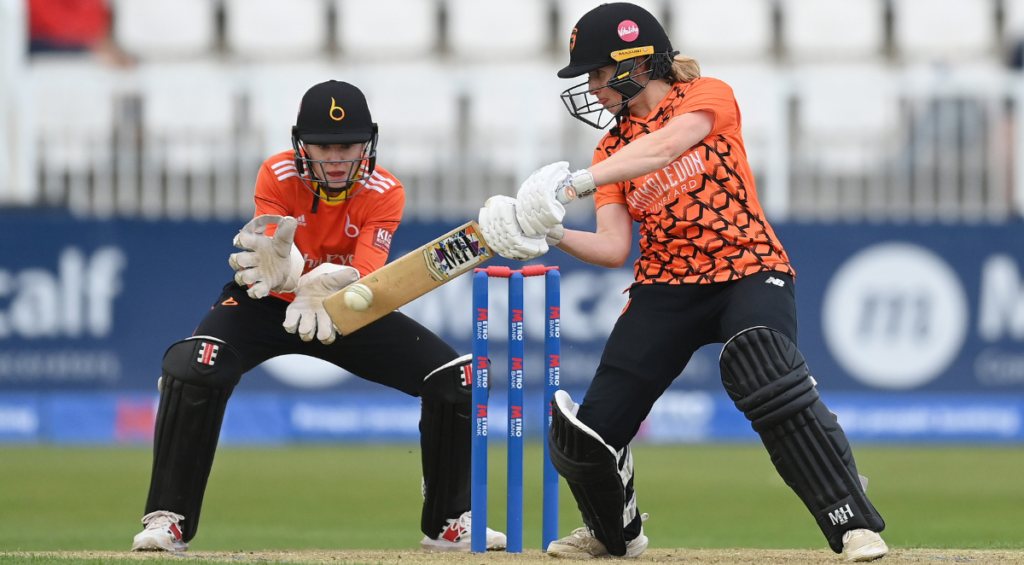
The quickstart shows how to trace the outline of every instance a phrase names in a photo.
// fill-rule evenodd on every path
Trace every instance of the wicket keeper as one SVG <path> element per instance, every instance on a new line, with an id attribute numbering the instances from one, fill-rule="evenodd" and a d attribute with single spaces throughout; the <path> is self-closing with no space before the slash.
<path id="1" fill-rule="evenodd" d="M 204 493 L 213 462 L 226 404 L 243 374 L 268 359 L 284 354 L 302 354 L 328 361 L 358 376 L 422 399 L 420 424 L 423 480 L 422 548 L 431 551 L 469 551 L 471 534 L 470 494 L 471 436 L 470 354 L 461 356 L 432 332 L 396 311 L 347 336 L 339 336 L 323 307 L 323 299 L 386 264 L 393 235 L 401 220 L 405 199 L 403 186 L 392 174 L 376 164 L 378 132 L 362 92 L 350 83 L 330 81 L 315 85 L 304 94 L 292 134 L 292 148 L 266 159 L 259 172 L 255 192 L 256 215 L 233 240 L 242 251 L 229 256 L 235 273 L 191 337 L 171 345 L 163 358 L 151 483 L 142 521 L 146 528 L 134 538 L 132 550 L 185 551 L 198 530 Z M 487 529 L 487 549 L 505 548 L 506 535 Z"/>

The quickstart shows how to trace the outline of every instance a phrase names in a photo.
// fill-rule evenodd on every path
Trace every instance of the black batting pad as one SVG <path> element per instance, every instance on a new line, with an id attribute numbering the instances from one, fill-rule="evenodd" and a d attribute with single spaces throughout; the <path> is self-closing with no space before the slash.
<path id="1" fill-rule="evenodd" d="M 760 436 L 778 472 L 809 509 L 835 552 L 842 553 L 842 535 L 849 530 L 863 528 L 880 532 L 886 525 L 864 493 L 847 437 L 819 397 L 802 355 L 791 340 L 776 330 L 759 326 L 737 334 L 723 348 L 720 361 L 723 384 L 737 407 L 744 413 Z"/>
<path id="2" fill-rule="evenodd" d="M 196 337 L 173 344 L 166 353 L 163 362 L 162 388 L 155 430 L 153 471 L 145 513 L 161 510 L 174 512 L 186 516 L 181 525 L 183 541 L 189 542 L 196 534 L 204 493 L 212 465 L 227 402 L 241 375 L 241 361 L 235 350 L 220 340 L 204 337 Z"/>

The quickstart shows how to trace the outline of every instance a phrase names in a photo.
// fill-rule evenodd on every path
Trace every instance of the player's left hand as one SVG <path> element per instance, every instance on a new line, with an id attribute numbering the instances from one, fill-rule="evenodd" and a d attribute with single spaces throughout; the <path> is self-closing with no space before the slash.
<path id="1" fill-rule="evenodd" d="M 324 263 L 299 278 L 295 291 L 295 299 L 287 308 L 283 328 L 290 333 L 297 333 L 303 341 L 310 341 L 315 337 L 324 344 L 331 344 L 336 339 L 337 330 L 323 306 L 323 300 L 361 278 L 359 271 L 351 267 Z"/>
<path id="2" fill-rule="evenodd" d="M 538 237 L 526 237 L 516 217 L 516 200 L 507 196 L 495 196 L 488 199 L 479 214 L 479 223 L 483 232 L 484 238 L 493 250 L 503 257 L 510 259 L 525 261 L 542 255 L 548 251 L 548 245 L 543 234 Z"/>
<path id="3" fill-rule="evenodd" d="M 516 202 L 516 216 L 525 236 L 532 237 L 545 235 L 553 228 L 562 223 L 565 213 L 565 206 L 556 199 L 556 191 L 571 178 L 568 168 L 568 162 L 560 161 L 538 169 L 522 184 L 518 192 Z"/>

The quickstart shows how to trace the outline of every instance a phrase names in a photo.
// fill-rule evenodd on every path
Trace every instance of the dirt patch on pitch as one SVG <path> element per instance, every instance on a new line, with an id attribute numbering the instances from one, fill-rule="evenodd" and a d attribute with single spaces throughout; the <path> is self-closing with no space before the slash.
<path id="1" fill-rule="evenodd" d="M 292 551 L 200 552 L 175 554 L 112 552 L 64 552 L 0 553 L 0 560 L 5 556 L 31 556 L 110 561 L 150 560 L 217 563 L 224 562 L 389 565 L 483 565 L 513 563 L 524 565 L 554 565 L 560 562 L 571 562 L 576 560 L 551 558 L 538 550 L 527 550 L 521 554 L 490 552 L 486 554 L 433 554 L 420 551 L 342 551 L 297 550 Z M 734 565 L 761 564 L 811 565 L 844 563 L 840 556 L 825 550 L 701 549 L 651 549 L 630 562 L 678 563 Z M 944 562 L 1018 564 L 1024 565 L 1024 550 L 976 550 L 894 549 L 877 565 L 902 564 L 936 564 Z"/>

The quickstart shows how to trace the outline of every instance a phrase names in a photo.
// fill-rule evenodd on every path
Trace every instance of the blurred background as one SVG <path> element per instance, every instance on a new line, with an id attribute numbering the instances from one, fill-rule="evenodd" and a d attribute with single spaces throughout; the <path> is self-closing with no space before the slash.
<path id="1" fill-rule="evenodd" d="M 557 79 L 571 29 L 593 0 L 0 0 L 0 442 L 9 444 L 145 446 L 152 438 L 157 378 L 164 349 L 190 333 L 231 276 L 227 261 L 233 235 L 253 213 L 252 189 L 261 160 L 290 147 L 290 130 L 303 91 L 328 78 L 352 82 L 364 91 L 380 129 L 379 162 L 406 185 L 407 205 L 392 257 L 398 257 L 470 218 L 491 194 L 512 194 L 531 171 L 557 159 L 585 168 L 602 133 L 571 118 L 557 96 L 576 82 Z M 1024 438 L 1024 178 L 1024 78 L 1024 0 L 636 0 L 663 21 L 676 49 L 699 60 L 704 74 L 730 83 L 742 111 L 743 134 L 762 204 L 798 272 L 800 344 L 824 397 L 855 443 L 1000 445 L 1017 451 Z M 221 439 L 227 445 L 417 441 L 418 402 L 306 357 L 282 357 L 249 372 L 234 394 Z M 585 390 L 632 279 L 632 269 L 595 269 L 554 250 L 541 261 L 563 269 L 562 385 L 577 394 Z M 757 442 L 748 424 L 721 390 L 717 360 L 720 345 L 702 349 L 655 408 L 638 437 L 638 443 Z M 469 278 L 462 278 L 409 305 L 405 310 L 465 352 L 470 338 Z M 527 280 L 527 341 L 528 431 L 537 439 L 541 419 L 541 282 Z M 502 368 L 506 317 L 503 282 L 492 281 L 492 359 Z M 501 371 L 494 371 L 492 439 L 503 438 Z M 593 205 L 574 203 L 566 222 L 575 227 L 593 226 Z M 1019 490 L 995 498 L 1024 500 Z"/>

